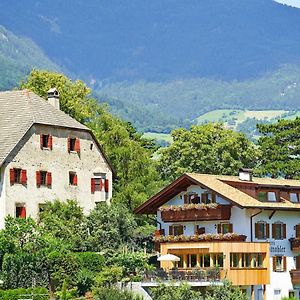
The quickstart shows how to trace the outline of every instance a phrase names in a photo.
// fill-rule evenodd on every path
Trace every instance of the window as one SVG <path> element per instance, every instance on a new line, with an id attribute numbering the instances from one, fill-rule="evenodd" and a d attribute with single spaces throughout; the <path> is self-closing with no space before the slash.
<path id="1" fill-rule="evenodd" d="M 20 205 L 18 204 L 17 203 L 16 208 L 15 214 L 16 218 L 26 218 L 26 209 L 24 205 Z"/>
<path id="2" fill-rule="evenodd" d="M 233 268 L 238 268 L 239 266 L 239 254 L 237 253 L 231 253 L 230 256 L 230 267 Z"/>
<path id="3" fill-rule="evenodd" d="M 201 235 L 199 234 L 205 234 L 205 227 L 203 227 L 200 225 L 195 225 L 195 234 Z"/>
<path id="4" fill-rule="evenodd" d="M 202 193 L 201 196 L 201 202 L 205 204 L 215 203 L 216 201 L 216 194 L 209 192 L 204 192 L 206 193 Z"/>
<path id="5" fill-rule="evenodd" d="M 77 186 L 78 184 L 78 180 L 76 172 L 69 172 L 69 184 L 73 186 Z"/>
<path id="6" fill-rule="evenodd" d="M 262 202 L 266 202 L 267 201 L 272 202 L 276 202 L 277 200 L 277 192 L 275 191 L 259 191 L 258 194 L 258 200 Z"/>
<path id="7" fill-rule="evenodd" d="M 290 193 L 290 201 L 296 203 L 300 202 L 299 201 L 299 194 L 297 193 Z"/>
<path id="8" fill-rule="evenodd" d="M 242 259 L 241 264 L 242 268 L 250 268 L 251 266 L 251 254 L 249 253 L 243 253 L 242 255 Z"/>
<path id="9" fill-rule="evenodd" d="M 67 141 L 68 150 L 69 154 L 71 152 L 75 152 L 79 153 L 80 151 L 80 140 L 77 138 L 71 138 L 69 137 Z"/>
<path id="10" fill-rule="evenodd" d="M 263 221 L 259 221 L 261 222 L 255 223 L 255 238 L 258 239 L 265 239 L 269 238 L 269 224 Z"/>
<path id="11" fill-rule="evenodd" d="M 37 187 L 44 186 L 51 187 L 52 185 L 52 174 L 51 172 L 43 171 L 36 171 L 36 183 Z"/>
<path id="12" fill-rule="evenodd" d="M 169 226 L 169 235 L 175 235 L 173 236 L 183 235 L 184 231 L 183 225 L 173 225 Z"/>
<path id="13" fill-rule="evenodd" d="M 184 195 L 184 204 L 192 204 L 190 203 L 196 204 L 200 203 L 200 198 L 197 193 L 188 193 Z"/>
<path id="14" fill-rule="evenodd" d="M 40 137 L 40 145 L 41 149 L 48 149 L 52 150 L 52 136 L 48 134 L 41 134 Z"/>
<path id="15" fill-rule="evenodd" d="M 107 194 L 109 191 L 109 180 L 105 178 L 106 176 L 106 174 L 101 174 L 103 175 L 97 175 L 96 177 L 92 178 L 91 179 L 91 192 L 94 193 L 97 191 L 102 191 L 104 190 Z"/>
<path id="16" fill-rule="evenodd" d="M 218 224 L 217 227 L 217 232 L 222 234 L 231 233 L 233 232 L 233 224 L 229 223 L 220 223 L 222 224 Z"/>
<path id="17" fill-rule="evenodd" d="M 286 257 L 284 256 L 273 256 L 273 271 L 276 272 L 285 272 L 286 270 Z"/>
<path id="18" fill-rule="evenodd" d="M 188 254 L 187 257 L 187 267 L 189 268 L 193 268 L 197 266 L 197 255 L 195 254 Z"/>
<path id="19" fill-rule="evenodd" d="M 26 185 L 27 183 L 27 171 L 22 169 L 16 168 L 12 168 L 14 169 L 10 169 L 10 184 L 12 185 L 16 184 L 14 183 Z"/>
<path id="20" fill-rule="evenodd" d="M 231 253 L 230 256 L 230 267 L 233 268 L 263 268 L 263 262 L 265 257 L 265 253 Z"/>
<path id="21" fill-rule="evenodd" d="M 222 253 L 218 253 L 216 254 L 212 254 L 211 257 L 212 255 L 213 266 L 217 267 L 221 267 L 222 269 L 223 265 L 223 255 Z"/>
<path id="22" fill-rule="evenodd" d="M 277 223 L 272 224 L 272 238 L 273 238 L 277 240 L 285 239 L 286 237 L 286 224 L 285 224 L 281 222 L 277 222 Z"/>
<path id="23" fill-rule="evenodd" d="M 263 255 L 260 253 L 253 253 L 255 254 L 251 254 L 253 265 L 254 268 L 259 268 L 263 267 Z"/>

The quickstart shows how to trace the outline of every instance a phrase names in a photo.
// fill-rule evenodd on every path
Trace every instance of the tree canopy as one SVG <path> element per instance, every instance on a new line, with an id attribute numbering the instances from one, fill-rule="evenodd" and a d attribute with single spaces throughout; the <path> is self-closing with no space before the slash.
<path id="1" fill-rule="evenodd" d="M 111 162 L 117 175 L 115 179 L 113 201 L 121 203 L 132 209 L 143 202 L 161 187 L 162 183 L 159 179 L 159 175 L 156 169 L 155 163 L 150 157 L 156 149 L 154 142 L 143 138 L 130 124 L 114 116 L 108 111 L 108 107 L 103 104 L 98 103 L 91 95 L 91 91 L 83 82 L 78 80 L 74 82 L 62 74 L 44 71 L 33 70 L 27 79 L 21 84 L 21 88 L 28 88 L 40 96 L 46 99 L 48 90 L 52 87 L 56 87 L 60 94 L 61 109 L 72 117 L 83 123 L 92 130 Z"/>
<path id="2" fill-rule="evenodd" d="M 275 124 L 259 124 L 258 129 L 262 135 L 258 141 L 259 146 L 262 153 L 260 163 L 255 171 L 262 176 L 281 177 L 299 179 L 300 177 L 300 118 L 293 120 L 280 120 Z"/>
<path id="3" fill-rule="evenodd" d="M 192 126 L 190 130 L 180 128 L 173 131 L 172 135 L 174 142 L 168 147 L 161 150 L 161 156 L 159 160 L 159 169 L 164 179 L 173 180 L 185 172 L 194 172 L 212 174 L 224 174 L 235 175 L 241 167 L 247 167 L 251 168 L 255 166 L 257 160 L 258 152 L 253 143 L 249 141 L 245 135 L 225 128 L 220 124 L 211 124 L 213 123 L 199 126 Z"/>

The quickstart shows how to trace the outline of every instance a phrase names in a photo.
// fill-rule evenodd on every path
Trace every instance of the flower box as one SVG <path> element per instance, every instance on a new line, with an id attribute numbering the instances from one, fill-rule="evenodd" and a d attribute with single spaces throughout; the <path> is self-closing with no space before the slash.
<path id="1" fill-rule="evenodd" d="M 199 206 L 195 205 L 192 207 L 186 207 L 188 208 L 183 207 L 171 209 L 161 209 L 161 217 L 164 222 L 173 222 L 192 221 L 196 221 L 219 220 L 229 220 L 231 215 L 231 205 L 215 205 L 214 207 L 208 206 Z"/>

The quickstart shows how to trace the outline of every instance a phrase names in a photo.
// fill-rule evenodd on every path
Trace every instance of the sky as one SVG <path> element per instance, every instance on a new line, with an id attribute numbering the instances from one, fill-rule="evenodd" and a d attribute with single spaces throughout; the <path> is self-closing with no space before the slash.
<path id="1" fill-rule="evenodd" d="M 300 8 L 300 0 L 274 0 L 280 3 L 288 4 L 289 5 Z"/>

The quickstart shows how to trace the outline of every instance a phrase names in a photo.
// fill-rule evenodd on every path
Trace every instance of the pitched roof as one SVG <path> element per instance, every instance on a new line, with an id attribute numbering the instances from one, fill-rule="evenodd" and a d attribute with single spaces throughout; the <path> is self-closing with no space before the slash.
<path id="1" fill-rule="evenodd" d="M 5 159 L 30 128 L 34 124 L 39 124 L 71 128 L 90 131 L 89 128 L 83 125 L 63 112 L 55 108 L 45 100 L 34 93 L 27 90 L 17 91 L 0 92 L 0 151 L 0 166 L 2 165 Z"/>
<path id="2" fill-rule="evenodd" d="M 181 191 L 185 190 L 189 185 L 199 185 L 213 191 L 220 196 L 238 206 L 245 208 L 272 209 L 292 210 L 293 209 L 300 210 L 300 204 L 284 200 L 280 202 L 262 202 L 238 189 L 237 187 L 233 187 L 230 183 L 238 183 L 249 184 L 261 187 L 281 187 L 296 188 L 300 189 L 300 181 L 298 180 L 279 179 L 261 178 L 253 178 L 251 182 L 246 182 L 242 181 L 236 176 L 214 175 L 190 173 L 186 173 L 173 182 L 157 194 L 155 195 L 143 204 L 136 208 L 135 213 L 141 214 L 148 213 L 155 213 L 159 207 L 171 199 Z"/>

